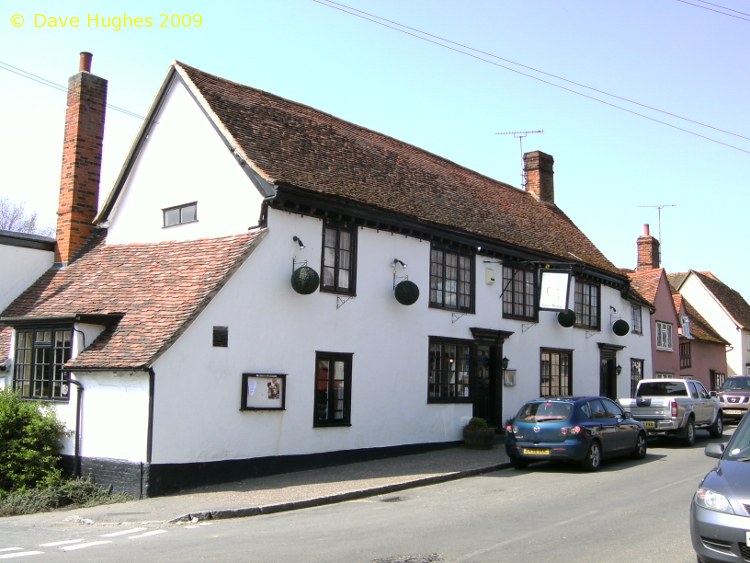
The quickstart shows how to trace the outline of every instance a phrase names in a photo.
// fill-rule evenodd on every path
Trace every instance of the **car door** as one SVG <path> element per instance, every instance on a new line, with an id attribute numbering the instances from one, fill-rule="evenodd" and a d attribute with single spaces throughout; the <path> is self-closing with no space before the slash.
<path id="1" fill-rule="evenodd" d="M 689 381 L 689 385 L 695 404 L 694 410 L 696 418 L 696 424 L 709 424 L 713 422 L 714 414 L 713 402 L 710 400 L 710 396 L 701 383 L 697 381 Z"/>
<path id="2" fill-rule="evenodd" d="M 599 437 L 602 448 L 602 452 L 604 456 L 610 456 L 617 453 L 618 449 L 618 441 L 617 434 L 618 430 L 615 418 L 610 416 L 603 403 L 603 398 L 597 398 L 588 400 L 591 416 L 591 420 L 590 427 L 593 434 Z"/>
<path id="3" fill-rule="evenodd" d="M 603 398 L 601 400 L 610 417 L 614 419 L 616 423 L 617 448 L 618 452 L 628 452 L 634 449 L 639 428 L 632 418 L 626 418 L 623 409 L 613 401 Z"/>

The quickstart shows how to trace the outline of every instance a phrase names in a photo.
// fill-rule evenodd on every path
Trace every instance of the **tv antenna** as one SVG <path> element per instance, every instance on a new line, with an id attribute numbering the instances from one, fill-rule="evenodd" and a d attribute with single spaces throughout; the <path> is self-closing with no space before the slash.
<path id="1" fill-rule="evenodd" d="M 514 131 L 496 132 L 495 135 L 512 135 L 519 140 L 519 146 L 521 155 L 522 163 L 522 170 L 521 175 L 522 183 L 522 187 L 525 188 L 526 180 L 523 159 L 523 138 L 531 134 L 540 134 L 544 132 L 543 130 L 529 130 L 527 131 Z"/>
<path id="2" fill-rule="evenodd" d="M 637 207 L 648 208 L 656 208 L 658 215 L 658 229 L 659 251 L 659 262 L 661 265 L 661 259 L 663 243 L 662 239 L 661 228 L 661 215 L 662 209 L 669 207 L 677 207 L 673 204 L 657 204 L 655 205 L 642 205 Z"/>

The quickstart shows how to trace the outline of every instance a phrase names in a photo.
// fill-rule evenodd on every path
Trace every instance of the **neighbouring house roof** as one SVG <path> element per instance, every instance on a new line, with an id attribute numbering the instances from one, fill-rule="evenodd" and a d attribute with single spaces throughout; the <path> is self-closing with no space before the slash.
<path id="1" fill-rule="evenodd" d="M 182 80 L 240 160 L 267 182 L 275 186 L 277 196 L 288 190 L 341 203 L 351 210 L 376 210 L 419 225 L 439 227 L 477 239 L 491 241 L 547 259 L 551 257 L 572 263 L 581 262 L 626 283 L 622 274 L 558 207 L 537 201 L 530 193 L 492 179 L 424 150 L 309 107 L 266 92 L 212 75 L 176 61 L 165 82 L 178 78 Z M 121 177 L 99 215 L 104 219 L 113 207 L 125 178 Z M 158 97 L 154 109 L 161 104 Z"/>
<path id="2" fill-rule="evenodd" d="M 691 269 L 689 272 L 670 275 L 669 280 L 672 287 L 678 290 L 687 277 L 691 274 L 695 275 L 734 321 L 740 329 L 746 330 L 750 330 L 750 306 L 740 293 L 727 286 L 709 271 L 699 272 Z"/>
<path id="3" fill-rule="evenodd" d="M 656 269 L 646 270 L 639 272 L 628 272 L 627 275 L 630 280 L 632 288 L 637 292 L 653 306 L 655 305 L 656 297 L 660 281 L 664 273 L 664 269 L 658 268 Z"/>
<path id="4" fill-rule="evenodd" d="M 51 269 L 8 307 L 0 318 L 10 324 L 45 319 L 87 317 L 111 320 L 111 324 L 80 354 L 66 365 L 72 369 L 146 369 L 174 342 L 250 254 L 266 233 L 266 229 L 256 229 L 242 235 L 182 242 L 106 245 L 103 231 L 92 248 L 64 269 Z M 4 345 L 10 339 L 3 337 L 0 341 Z"/>

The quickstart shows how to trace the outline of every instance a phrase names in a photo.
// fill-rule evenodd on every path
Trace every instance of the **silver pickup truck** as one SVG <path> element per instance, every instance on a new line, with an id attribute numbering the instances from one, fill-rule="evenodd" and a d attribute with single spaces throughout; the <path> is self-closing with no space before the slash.
<path id="1" fill-rule="evenodd" d="M 718 398 L 710 396 L 703 385 L 698 381 L 674 378 L 676 379 L 644 379 L 639 381 L 633 398 L 617 399 L 623 409 L 635 419 L 643 422 L 648 435 L 658 435 L 675 436 L 683 440 L 685 444 L 690 446 L 695 443 L 695 428 L 707 429 L 712 437 L 717 438 L 723 434 L 723 419 Z"/>

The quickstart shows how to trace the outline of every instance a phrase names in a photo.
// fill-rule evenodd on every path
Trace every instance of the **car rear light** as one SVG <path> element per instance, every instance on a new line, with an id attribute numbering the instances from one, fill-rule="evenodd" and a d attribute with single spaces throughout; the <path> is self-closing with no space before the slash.
<path id="1" fill-rule="evenodd" d="M 561 434 L 564 435 L 569 435 L 574 436 L 579 434 L 583 432 L 583 428 L 581 426 L 577 425 L 576 426 L 568 427 L 562 427 L 561 430 Z"/>
<path id="2" fill-rule="evenodd" d="M 672 400 L 670 403 L 671 413 L 671 417 L 675 419 L 678 415 L 677 401 Z"/>
<path id="3" fill-rule="evenodd" d="M 509 433 L 513 433 L 513 427 L 511 424 L 507 424 L 505 427 L 506 432 Z"/>

